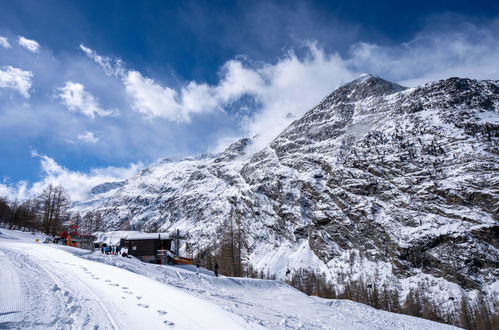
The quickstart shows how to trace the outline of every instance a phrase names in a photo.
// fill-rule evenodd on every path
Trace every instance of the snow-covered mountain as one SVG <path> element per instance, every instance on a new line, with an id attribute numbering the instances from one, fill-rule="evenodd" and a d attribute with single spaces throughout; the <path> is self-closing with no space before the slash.
<path id="1" fill-rule="evenodd" d="M 253 139 L 241 139 L 218 155 L 163 162 L 146 169 L 103 198 L 94 195 L 91 203 L 74 206 L 89 218 L 102 218 L 103 230 L 138 229 L 153 231 L 167 231 L 179 229 L 188 234 L 188 252 L 195 254 L 220 245 L 227 228 L 238 228 L 243 242 L 243 260 L 254 268 L 284 279 L 286 268 L 295 271 L 301 268 L 325 274 L 327 279 L 341 288 L 347 279 L 362 277 L 401 289 L 404 294 L 411 288 L 421 286 L 443 306 L 456 305 L 461 294 L 482 290 L 490 296 L 499 291 L 499 234 L 499 82 L 452 78 L 412 88 L 406 88 L 373 76 L 366 75 L 338 89 L 286 129 L 266 148 L 256 153 L 249 153 Z"/>

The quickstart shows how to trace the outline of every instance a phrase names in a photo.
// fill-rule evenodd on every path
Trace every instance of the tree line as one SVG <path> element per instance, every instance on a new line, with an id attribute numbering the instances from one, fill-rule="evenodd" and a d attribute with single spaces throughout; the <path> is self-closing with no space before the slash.
<path id="1" fill-rule="evenodd" d="M 455 310 L 443 311 L 438 302 L 423 293 L 427 290 L 423 287 L 409 290 L 408 294 L 404 296 L 397 288 L 384 285 L 380 286 L 376 280 L 368 281 L 362 278 L 346 280 L 341 287 L 334 285 L 326 279 L 326 274 L 318 274 L 306 269 L 298 269 L 288 278 L 287 282 L 304 293 L 331 299 L 346 299 L 365 304 L 377 309 L 414 316 L 442 323 L 450 324 L 471 330 L 496 330 L 499 323 L 499 300 L 488 301 L 481 292 L 475 300 L 471 300 L 464 294 L 460 299 L 460 303 Z M 453 296 L 453 300 L 458 298 Z"/>
<path id="2" fill-rule="evenodd" d="M 346 273 L 340 285 L 329 282 L 325 274 L 319 274 L 307 269 L 298 269 L 289 273 L 286 282 L 292 286 L 307 294 L 332 299 L 346 299 L 365 304 L 378 309 L 396 313 L 400 313 L 474 330 L 495 330 L 499 322 L 499 301 L 488 301 L 483 294 L 479 294 L 475 300 L 471 300 L 465 295 L 452 298 L 456 305 L 454 310 L 443 310 L 437 301 L 426 295 L 424 287 L 409 290 L 408 294 L 403 294 L 396 288 L 381 284 L 376 279 L 366 280 L 362 277 L 354 279 Z M 200 261 L 201 266 L 212 270 L 215 263 L 219 263 L 219 272 L 224 275 L 229 276 L 268 279 L 275 280 L 277 275 L 254 269 L 242 256 L 245 245 L 241 228 L 237 222 L 229 221 L 222 234 L 219 247 L 211 247 L 198 254 L 193 254 L 193 258 Z"/>
<path id="3" fill-rule="evenodd" d="M 0 223 L 9 229 L 30 230 L 36 230 L 51 235 L 55 235 L 64 230 L 63 224 L 71 222 L 72 218 L 68 211 L 71 204 L 70 196 L 62 186 L 57 186 L 49 185 L 37 196 L 33 198 L 21 201 L 4 198 L 0 198 Z"/>

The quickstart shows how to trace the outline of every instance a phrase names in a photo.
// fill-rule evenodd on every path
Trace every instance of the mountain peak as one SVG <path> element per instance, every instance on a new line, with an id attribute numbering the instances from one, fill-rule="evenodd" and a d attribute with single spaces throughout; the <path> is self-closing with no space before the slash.
<path id="1" fill-rule="evenodd" d="M 254 138 L 241 138 L 227 147 L 217 158 L 215 161 L 217 163 L 219 162 L 232 160 L 240 156 L 244 155 L 247 150 L 247 147 L 253 143 Z"/>
<path id="2" fill-rule="evenodd" d="M 331 96 L 338 98 L 342 102 L 355 102 L 371 96 L 381 96 L 396 93 L 406 89 L 406 87 L 390 82 L 379 77 L 368 74 L 363 74 L 358 78 L 338 88 Z"/>

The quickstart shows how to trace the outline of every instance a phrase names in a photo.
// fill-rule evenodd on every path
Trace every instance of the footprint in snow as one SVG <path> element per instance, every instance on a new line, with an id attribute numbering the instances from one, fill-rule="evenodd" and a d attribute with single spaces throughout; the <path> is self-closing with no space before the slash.
<path id="1" fill-rule="evenodd" d="M 167 314 L 169 312 L 162 310 L 157 310 L 158 314 L 163 315 Z"/>
<path id="2" fill-rule="evenodd" d="M 128 294 L 133 294 L 133 292 L 129 291 L 123 291 L 123 293 Z"/>
<path id="3" fill-rule="evenodd" d="M 167 320 L 166 320 L 162 322 L 164 323 L 164 324 L 168 326 L 173 326 L 176 324 Z"/>
<path id="4" fill-rule="evenodd" d="M 105 282 L 111 282 L 111 280 L 107 279 L 106 278 Z"/>
<path id="5" fill-rule="evenodd" d="M 113 286 L 119 286 L 119 284 L 113 283 L 108 283 L 108 285 Z"/>
<path id="6" fill-rule="evenodd" d="M 125 286 L 123 286 L 123 287 L 121 288 L 125 290 L 129 288 Z"/>
<path id="7" fill-rule="evenodd" d="M 142 297 L 140 296 L 136 296 L 137 301 L 138 300 L 142 299 Z"/>
<path id="8" fill-rule="evenodd" d="M 145 308 L 149 308 L 149 305 L 145 304 L 136 304 L 139 306 Z"/>

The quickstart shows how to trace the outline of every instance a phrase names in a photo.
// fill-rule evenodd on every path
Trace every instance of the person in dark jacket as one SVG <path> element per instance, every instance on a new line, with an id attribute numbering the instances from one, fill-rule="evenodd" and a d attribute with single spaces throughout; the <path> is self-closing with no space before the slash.
<path id="1" fill-rule="evenodd" d="M 219 266 L 217 262 L 215 262 L 214 269 L 214 273 L 217 278 L 218 276 L 218 270 Z"/>

